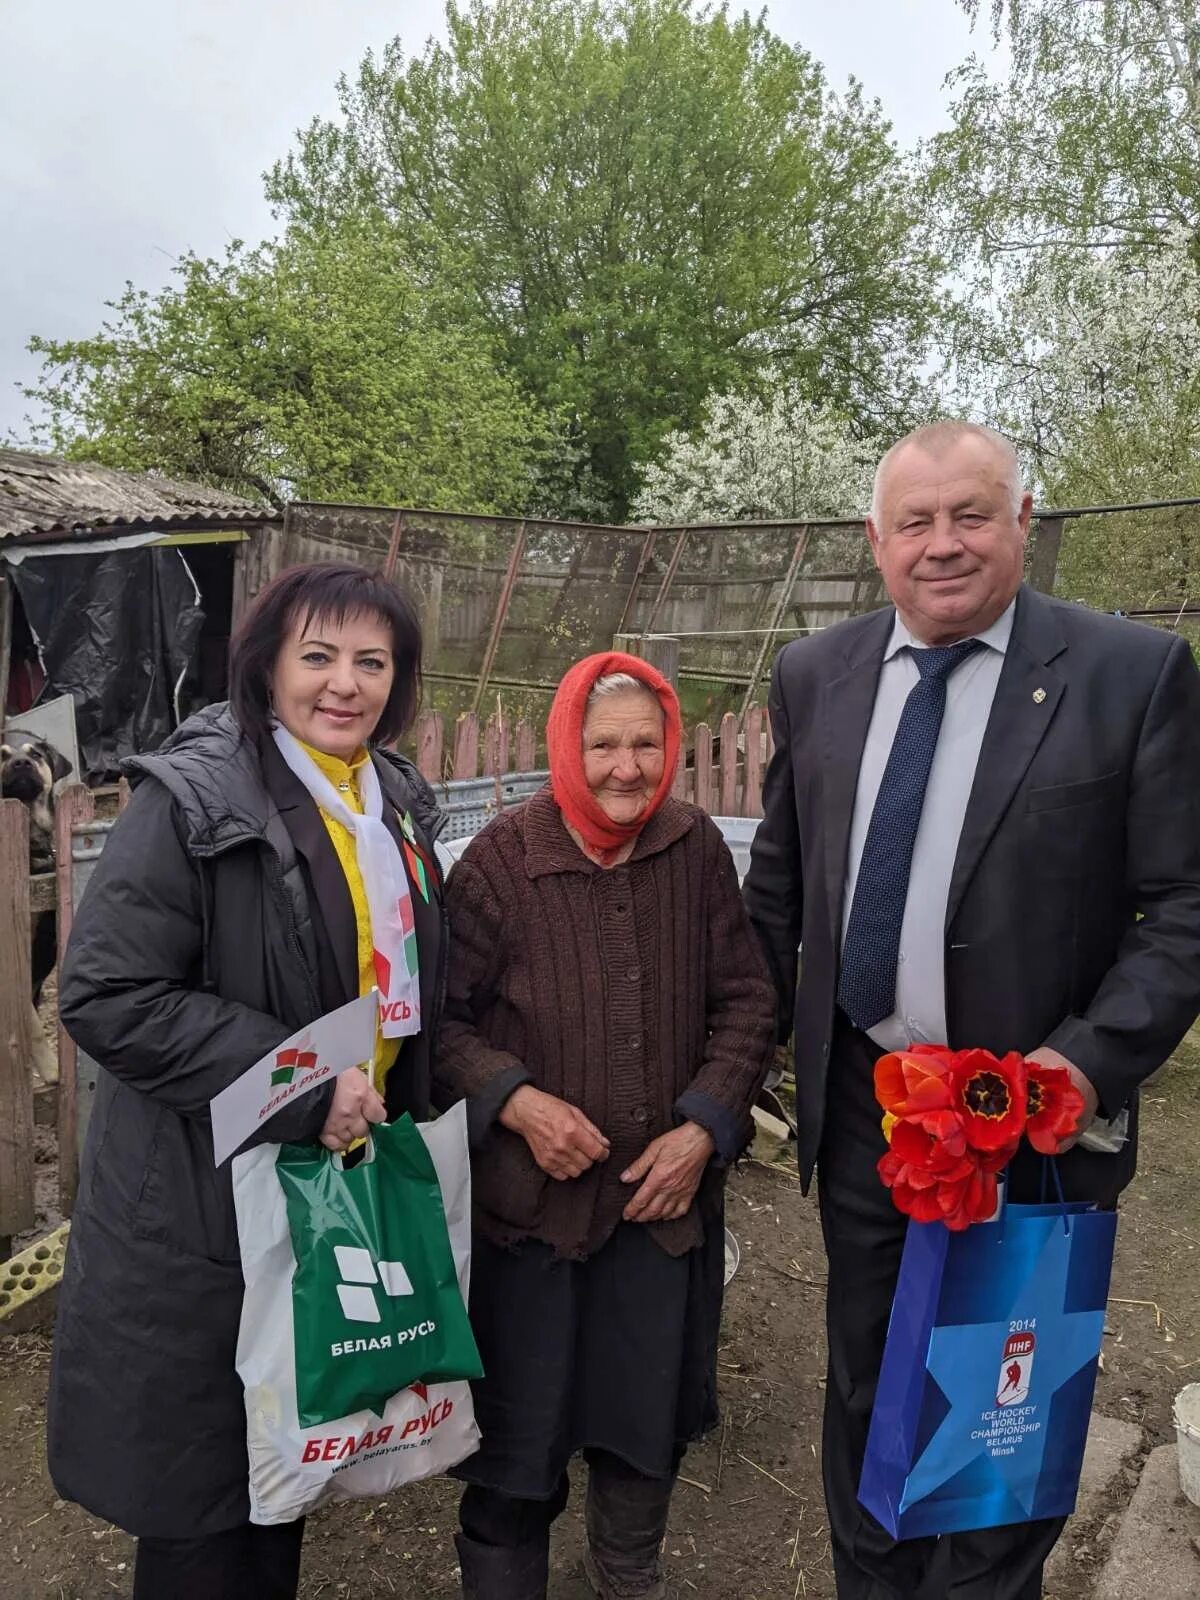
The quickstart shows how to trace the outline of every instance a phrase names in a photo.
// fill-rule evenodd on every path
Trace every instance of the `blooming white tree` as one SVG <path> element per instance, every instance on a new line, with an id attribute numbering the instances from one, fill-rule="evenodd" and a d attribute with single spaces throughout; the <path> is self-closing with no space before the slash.
<path id="1" fill-rule="evenodd" d="M 1200 25 L 1195 0 L 957 0 L 973 22 L 990 17 L 993 42 L 1004 46 L 999 64 L 973 55 L 950 77 L 952 127 L 931 140 L 929 173 L 937 209 L 950 228 L 947 244 L 954 260 L 975 249 L 988 261 L 1019 260 L 1044 251 L 1087 252 L 1154 248 L 1177 226 L 1195 236 L 1200 225 Z"/>
<path id="2" fill-rule="evenodd" d="M 957 0 L 973 19 L 990 17 L 994 39 L 1005 47 L 1000 63 L 972 57 L 950 78 L 952 126 L 927 148 L 931 224 L 944 240 L 966 292 L 949 372 L 957 405 L 1009 432 L 1025 453 L 1042 503 L 1077 506 L 1152 501 L 1200 495 L 1200 24 L 1195 0 Z M 1070 522 L 1059 565 L 1060 590 L 1101 605 L 1177 605 L 1200 590 L 1200 515 L 1187 511 Z"/>
<path id="3" fill-rule="evenodd" d="M 847 421 L 832 410 L 806 401 L 792 384 L 774 387 L 765 398 L 724 394 L 710 400 L 705 425 L 695 432 L 669 434 L 659 461 L 645 472 L 635 515 L 648 522 L 695 522 L 786 519 L 861 515 L 869 502 L 876 447 L 855 435 Z"/>
<path id="4" fill-rule="evenodd" d="M 968 408 L 1012 437 L 1024 454 L 1040 502 L 1063 507 L 1151 502 L 1200 496 L 1200 285 L 1188 238 L 1178 229 L 1152 250 L 1087 254 L 1046 253 L 1012 278 L 985 331 L 956 369 L 959 392 Z M 1059 565 L 1059 591 L 1107 608 L 1176 605 L 1194 596 L 1200 576 L 1200 515 L 1193 509 L 1073 521 L 1068 525 Z"/>
<path id="5" fill-rule="evenodd" d="M 1177 228 L 1149 252 L 1041 256 L 1008 283 L 988 330 L 958 367 L 958 384 L 972 409 L 1011 435 L 1029 458 L 1043 493 L 1062 504 L 1064 494 L 1093 503 L 1181 496 L 1200 491 L 1200 285 L 1188 238 Z"/>

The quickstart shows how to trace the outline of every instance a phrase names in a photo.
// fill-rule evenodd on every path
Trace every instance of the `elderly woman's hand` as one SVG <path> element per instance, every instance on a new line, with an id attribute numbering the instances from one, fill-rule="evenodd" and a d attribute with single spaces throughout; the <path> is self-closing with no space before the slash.
<path id="1" fill-rule="evenodd" d="M 327 1148 L 336 1152 L 348 1149 L 355 1139 L 365 1137 L 369 1131 L 369 1124 L 386 1122 L 386 1110 L 383 1100 L 371 1084 L 366 1074 L 357 1066 L 339 1073 L 324 1126 L 319 1141 Z"/>
<path id="2" fill-rule="evenodd" d="M 499 1115 L 502 1125 L 524 1138 L 538 1166 L 550 1176 L 561 1181 L 578 1177 L 597 1161 L 606 1159 L 609 1153 L 609 1142 L 581 1111 L 561 1099 L 525 1084 L 517 1088 L 505 1103 Z"/>
<path id="3" fill-rule="evenodd" d="M 653 1140 L 642 1154 L 622 1175 L 622 1182 L 633 1183 L 644 1180 L 623 1213 L 625 1221 L 649 1223 L 682 1217 L 691 1205 L 704 1170 L 715 1149 L 711 1135 L 695 1122 L 687 1122 L 680 1127 Z"/>

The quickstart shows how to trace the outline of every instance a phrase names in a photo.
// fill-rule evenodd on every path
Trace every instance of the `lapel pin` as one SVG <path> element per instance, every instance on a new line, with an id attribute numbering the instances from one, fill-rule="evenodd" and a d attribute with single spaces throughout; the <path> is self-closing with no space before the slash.
<path id="1" fill-rule="evenodd" d="M 1040 704 L 1046 700 L 1047 696 L 1045 689 L 1040 686 L 1033 691 L 1032 697 L 1035 703 Z"/>

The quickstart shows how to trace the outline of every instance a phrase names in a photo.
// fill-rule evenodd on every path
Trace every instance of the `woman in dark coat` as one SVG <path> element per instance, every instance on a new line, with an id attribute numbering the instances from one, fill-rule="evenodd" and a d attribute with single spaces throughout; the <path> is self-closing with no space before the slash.
<path id="1" fill-rule="evenodd" d="M 275 1114 L 252 1142 L 317 1142 L 342 1151 L 384 1117 L 425 1114 L 443 978 L 443 908 L 433 849 L 438 817 L 428 787 L 410 763 L 379 747 L 403 731 L 420 697 L 420 628 L 410 601 L 387 581 L 353 566 L 321 564 L 286 572 L 257 599 L 231 647 L 231 703 L 208 708 L 182 726 L 157 753 L 128 763 L 134 796 L 106 845 L 76 919 L 60 982 L 63 1026 L 100 1067 L 60 1299 L 48 1416 L 49 1469 L 59 1493 L 139 1537 L 134 1600 L 272 1600 L 296 1595 L 304 1522 L 269 1529 L 250 1525 L 244 1401 L 234 1362 L 243 1289 L 229 1163 L 214 1167 L 209 1101 L 300 1026 L 360 995 L 374 984 L 370 909 L 356 852 L 357 819 L 339 820 L 313 800 L 313 770 L 333 785 L 348 811 L 381 819 L 409 883 L 420 969 L 402 976 L 418 999 L 419 1031 L 378 1039 L 375 1058 Z"/>
<path id="2" fill-rule="evenodd" d="M 546 1592 L 549 1527 L 566 1501 L 568 1461 L 581 1450 L 589 1465 L 586 1575 L 602 1600 L 663 1596 L 658 1550 L 683 1449 L 716 1422 L 716 1353 L 723 1284 L 723 1187 L 726 1168 L 748 1143 L 751 1109 L 772 1052 L 776 1001 L 741 900 L 733 861 L 717 827 L 703 812 L 670 796 L 681 736 L 676 695 L 652 667 L 626 656 L 608 653 L 577 664 L 559 687 L 547 731 L 552 782 L 525 805 L 494 819 L 472 842 L 448 880 L 451 938 L 448 995 L 435 1072 L 442 1093 L 469 1098 L 477 1146 L 472 1165 L 475 1223 L 470 1311 L 487 1376 L 474 1387 L 483 1446 L 455 1472 L 466 1481 L 458 1545 L 467 1600 L 542 1600 Z"/>

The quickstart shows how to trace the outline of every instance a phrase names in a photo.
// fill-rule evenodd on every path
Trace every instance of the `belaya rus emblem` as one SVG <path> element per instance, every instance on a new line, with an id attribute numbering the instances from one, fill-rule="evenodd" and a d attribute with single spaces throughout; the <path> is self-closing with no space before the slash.
<path id="1" fill-rule="evenodd" d="M 410 1296 L 414 1292 L 410 1277 L 400 1261 L 376 1261 L 367 1249 L 348 1246 L 336 1246 L 334 1250 L 340 1281 L 336 1288 L 343 1315 L 348 1321 L 378 1323 L 382 1318 L 373 1287 L 378 1284 L 388 1297 Z"/>
<path id="2" fill-rule="evenodd" d="M 1022 1404 L 1029 1395 L 1035 1347 L 1035 1336 L 1031 1331 L 1012 1333 L 1005 1342 L 996 1393 L 996 1403 L 1000 1408 Z"/>
<path id="3" fill-rule="evenodd" d="M 317 1066 L 319 1058 L 317 1052 L 292 1048 L 280 1050 L 276 1055 L 275 1065 L 270 1074 L 270 1083 L 272 1087 L 290 1084 L 298 1074 L 302 1074 Z"/>

